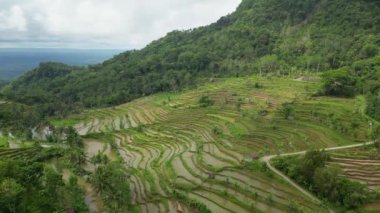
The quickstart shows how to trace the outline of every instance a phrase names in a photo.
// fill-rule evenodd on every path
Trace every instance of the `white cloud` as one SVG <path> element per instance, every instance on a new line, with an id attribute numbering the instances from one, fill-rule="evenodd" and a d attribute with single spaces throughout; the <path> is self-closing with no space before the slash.
<path id="1" fill-rule="evenodd" d="M 0 46 L 36 46 L 94 48 L 141 48 L 151 41 L 160 37 L 173 30 L 187 29 L 212 23 L 222 16 L 234 11 L 241 0 L 0 0 L 1 8 L 6 8 L 0 11 Z"/>
<path id="2" fill-rule="evenodd" d="M 17 5 L 14 5 L 9 8 L 9 10 L 0 10 L 0 31 L 18 31 L 22 32 L 27 30 L 27 22 L 24 16 L 24 13 L 21 7 Z"/>

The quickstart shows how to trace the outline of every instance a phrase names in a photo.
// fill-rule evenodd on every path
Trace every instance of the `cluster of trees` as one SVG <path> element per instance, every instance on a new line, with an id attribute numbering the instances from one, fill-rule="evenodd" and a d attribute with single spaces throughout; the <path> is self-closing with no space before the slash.
<path id="1" fill-rule="evenodd" d="M 32 105 L 38 105 L 38 109 L 45 115 L 64 116 L 69 113 L 83 108 L 100 107 L 123 103 L 139 97 L 162 91 L 177 91 L 183 88 L 195 86 L 199 78 L 210 77 L 237 76 L 250 73 L 270 73 L 287 74 L 293 70 L 314 71 L 324 71 L 349 66 L 369 67 L 369 59 L 378 55 L 380 17 L 378 13 L 380 6 L 377 0 L 361 0 L 348 2 L 344 0 L 244 0 L 235 12 L 208 26 L 185 31 L 175 31 L 139 50 L 125 52 L 101 64 L 83 68 L 54 63 L 43 63 L 39 67 L 13 82 L 3 90 L 4 95 L 9 99 Z M 372 103 L 369 112 L 378 102 L 378 93 L 368 98 Z M 333 93 L 335 88 L 331 88 Z"/>
<path id="2" fill-rule="evenodd" d="M 355 181 L 352 181 L 343 176 L 342 172 L 339 168 L 330 166 L 325 166 L 330 157 L 325 151 L 308 151 L 304 157 L 293 157 L 279 158 L 274 160 L 274 165 L 294 180 L 316 194 L 321 198 L 330 202 L 348 209 L 355 209 L 372 200 L 377 196 L 375 193 L 370 191 L 367 186 Z"/>
<path id="3" fill-rule="evenodd" d="M 199 100 L 198 102 L 200 107 L 208 107 L 213 105 L 214 103 L 214 101 L 208 96 L 202 96 Z"/>
<path id="4" fill-rule="evenodd" d="M 85 172 L 82 168 L 81 166 L 86 163 L 86 155 L 83 148 L 84 147 L 83 140 L 73 127 L 69 127 L 66 131 L 66 141 L 70 148 L 66 151 L 66 156 L 65 156 L 71 167 L 71 168 L 75 170 L 73 171 L 79 175 L 85 174 Z"/>
<path id="5" fill-rule="evenodd" d="M 345 70 L 335 70 L 337 71 L 332 71 L 324 73 L 323 76 L 323 89 L 322 93 L 325 95 L 345 97 L 352 97 L 356 95 L 357 91 L 356 85 L 357 81 L 357 79 L 351 75 Z"/>
<path id="6" fill-rule="evenodd" d="M 107 209 L 111 212 L 127 212 L 133 208 L 129 200 L 129 174 L 122 163 L 118 162 L 110 162 L 105 155 L 98 155 L 92 159 L 98 166 L 94 173 L 90 174 L 81 167 L 88 160 L 83 148 L 84 146 L 83 139 L 72 126 L 61 130 L 57 130 L 61 142 L 66 141 L 68 148 L 61 148 L 57 147 L 38 149 L 33 157 L 27 161 L 7 160 L 0 160 L 0 212 L 62 212 L 66 209 L 72 208 L 76 212 L 88 212 L 87 206 L 84 202 L 84 192 L 78 184 L 75 176 L 70 177 L 66 184 L 63 181 L 62 176 L 44 163 L 53 158 L 59 158 L 76 174 L 81 176 L 86 175 L 90 175 L 90 182 L 99 193 L 103 200 Z"/>
<path id="7" fill-rule="evenodd" d="M 71 160 L 72 153 L 76 153 L 79 146 L 83 146 L 81 137 L 76 133 L 74 129 L 70 128 L 67 130 L 67 141 L 71 149 L 67 149 L 59 147 L 43 148 L 36 144 L 34 155 L 29 158 L 21 160 L 15 160 L 6 158 L 0 159 L 0 212 L 8 213 L 17 212 L 62 212 L 66 209 L 74 209 L 75 212 L 88 212 L 88 208 L 84 201 L 84 193 L 77 180 L 74 176 L 70 177 L 68 181 L 64 182 L 61 174 L 57 173 L 50 165 L 45 163 L 46 162 L 57 158 L 63 160 L 67 155 Z M 83 151 L 80 151 L 80 158 L 85 159 Z M 77 161 L 73 161 L 69 163 L 76 165 Z"/>
<path id="8" fill-rule="evenodd" d="M 282 107 L 280 111 L 281 115 L 286 119 L 292 120 L 290 119 L 294 118 L 295 114 L 295 108 L 293 104 L 294 103 L 286 103 L 282 104 Z"/>
<path id="9" fill-rule="evenodd" d="M 53 212 L 61 212 L 68 208 L 72 208 L 77 212 L 87 212 L 87 207 L 83 199 L 83 193 L 75 178 L 71 178 L 67 184 L 64 183 L 61 176 L 52 169 L 43 165 L 42 163 L 35 161 L 28 161 L 0 160 L 0 212 L 8 213 L 23 212 L 44 212 L 48 213 Z"/>
<path id="10" fill-rule="evenodd" d="M 69 161 L 72 166 L 77 172 L 84 173 L 89 177 L 88 181 L 94 188 L 101 197 L 104 205 L 103 211 L 110 212 L 136 212 L 135 206 L 132 205 L 130 197 L 130 189 L 129 185 L 130 171 L 126 169 L 124 162 L 121 160 L 111 161 L 106 155 L 99 151 L 98 153 L 90 158 L 86 157 L 83 151 L 83 141 L 74 128 L 70 127 L 66 132 L 67 138 L 67 142 L 71 148 L 68 151 L 70 157 Z M 111 149 L 115 149 L 113 139 L 110 139 L 108 134 L 97 134 L 92 136 L 109 142 Z M 93 173 L 85 172 L 80 166 L 87 162 L 89 162 L 95 165 L 96 169 Z"/>
<path id="11" fill-rule="evenodd" d="M 105 161 L 105 163 L 100 165 L 91 176 L 91 183 L 94 187 L 100 194 L 106 206 L 110 212 L 127 212 L 133 208 L 130 202 L 129 174 L 127 172 L 125 168 L 122 163 L 116 162 L 111 162 Z"/>
<path id="12" fill-rule="evenodd" d="M 8 130 L 15 134 L 26 138 L 30 138 L 31 133 L 30 128 L 35 126 L 43 121 L 44 117 L 42 113 L 38 108 L 38 106 L 27 106 L 27 105 L 14 102 L 8 102 L 4 103 L 0 103 L 0 130 L 5 131 L 3 130 Z"/>
<path id="13" fill-rule="evenodd" d="M 352 97 L 356 95 L 365 95 L 367 102 L 367 107 L 366 111 L 368 115 L 380 121 L 380 55 L 376 55 L 372 57 L 355 62 L 352 66 L 343 68 L 338 70 L 335 70 L 324 73 L 323 78 L 323 87 L 321 93 L 324 95 L 328 95 L 342 97 Z M 374 54 L 372 48 L 370 55 Z"/>
<path id="14" fill-rule="evenodd" d="M 358 62 L 355 65 L 354 70 L 358 75 L 360 80 L 360 84 L 359 88 L 362 94 L 366 95 L 367 105 L 367 114 L 376 119 L 380 121 L 380 63 L 380 55 L 369 59 Z"/>

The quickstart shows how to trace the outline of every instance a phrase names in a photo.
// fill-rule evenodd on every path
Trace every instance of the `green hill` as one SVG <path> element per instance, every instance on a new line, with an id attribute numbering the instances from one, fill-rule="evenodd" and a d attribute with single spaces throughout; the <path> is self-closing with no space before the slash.
<path id="1" fill-rule="evenodd" d="M 355 71 L 355 77 L 360 73 L 373 71 L 374 67 L 366 65 L 374 61 L 378 68 L 379 58 L 380 30 L 380 2 L 375 0 L 244 0 L 235 12 L 208 26 L 184 31 L 175 31 L 141 49 L 125 52 L 101 64 L 84 68 L 71 67 L 60 64 L 44 64 L 13 82 L 3 93 L 10 99 L 33 105 L 40 105 L 46 114 L 64 115 L 73 110 L 85 107 L 99 107 L 120 104 L 147 95 L 163 91 L 176 91 L 197 85 L 200 79 L 227 76 L 237 76 L 253 73 L 272 73 L 282 75 L 298 71 L 315 72 L 346 67 Z"/>

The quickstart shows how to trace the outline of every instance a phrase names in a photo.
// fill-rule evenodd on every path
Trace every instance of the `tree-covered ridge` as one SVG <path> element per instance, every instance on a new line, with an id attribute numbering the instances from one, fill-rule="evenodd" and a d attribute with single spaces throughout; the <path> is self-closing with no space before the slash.
<path id="1" fill-rule="evenodd" d="M 185 31 L 175 31 L 160 39 L 151 43 L 144 49 L 125 52 L 101 64 L 84 69 L 68 67 L 64 65 L 43 64 L 36 70 L 15 81 L 3 91 L 8 98 L 31 104 L 42 104 L 50 114 L 63 115 L 67 112 L 85 107 L 96 107 L 120 104 L 139 97 L 162 91 L 176 91 L 186 87 L 194 86 L 200 77 L 238 76 L 249 73 L 271 73 L 286 74 L 297 70 L 306 71 L 323 71 L 345 67 L 352 69 L 356 61 L 370 60 L 379 54 L 380 33 L 380 3 L 376 0 L 303 0 L 244 0 L 235 12 L 208 26 Z"/>

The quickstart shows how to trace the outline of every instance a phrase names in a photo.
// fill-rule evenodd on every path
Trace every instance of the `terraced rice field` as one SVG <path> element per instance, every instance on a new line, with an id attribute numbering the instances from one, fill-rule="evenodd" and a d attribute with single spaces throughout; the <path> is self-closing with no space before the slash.
<path id="1" fill-rule="evenodd" d="M 357 148 L 336 152 L 333 153 L 330 165 L 335 165 L 340 167 L 343 171 L 345 175 L 351 179 L 367 184 L 370 189 L 376 190 L 380 190 L 380 153 L 371 145 L 367 147 Z"/>
<path id="2" fill-rule="evenodd" d="M 371 189 L 376 191 L 380 191 L 380 153 L 373 145 L 363 146 L 365 147 L 347 149 L 345 150 L 335 151 L 331 153 L 331 159 L 328 166 L 337 166 L 342 169 L 344 175 L 352 180 L 361 182 L 367 185 Z M 363 209 L 367 212 L 380 212 L 380 200 L 377 201 L 366 205 Z"/>
<path id="3" fill-rule="evenodd" d="M 111 135 L 112 141 L 102 141 L 117 146 L 117 156 L 131 172 L 130 182 L 132 203 L 139 206 L 142 212 L 190 212 L 194 211 L 189 204 L 193 201 L 204 204 L 213 212 L 287 212 L 291 203 L 309 212 L 327 212 L 325 208 L 315 204 L 299 192 L 267 170 L 257 159 L 263 155 L 299 151 L 311 148 L 319 148 L 343 145 L 366 140 L 368 121 L 361 114 L 356 100 L 321 97 L 312 97 L 319 87 L 319 82 L 304 82 L 291 79 L 263 78 L 255 76 L 225 80 L 202 86 L 197 89 L 179 93 L 161 94 L 144 98 L 116 107 L 92 111 L 73 116 L 66 121 L 53 121 L 61 125 L 67 124 L 74 125 L 80 134 L 90 138 L 94 134 L 104 134 Z M 293 103 L 295 111 L 291 119 L 286 119 L 281 115 L 282 103 Z M 207 96 L 215 103 L 211 106 L 203 108 L 199 106 L 198 100 L 203 96 Z M 186 194 L 186 200 L 176 198 L 174 191 Z M 256 88 L 255 83 L 260 83 L 264 87 Z"/>
<path id="4" fill-rule="evenodd" d="M 34 147 L 32 148 L 26 148 L 8 149 L 0 149 L 0 159 L 9 159 L 18 160 L 29 159 L 35 156 L 41 149 L 40 147 Z"/>

